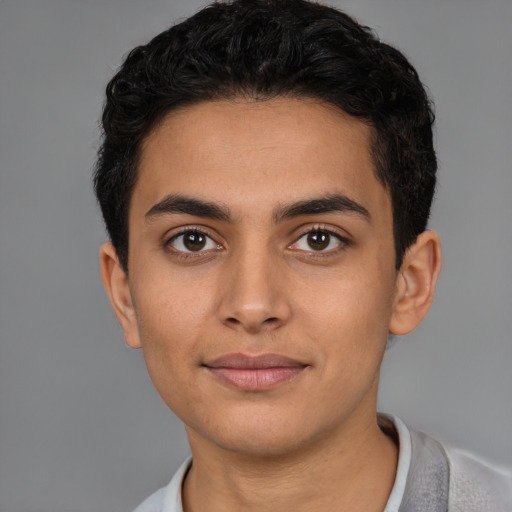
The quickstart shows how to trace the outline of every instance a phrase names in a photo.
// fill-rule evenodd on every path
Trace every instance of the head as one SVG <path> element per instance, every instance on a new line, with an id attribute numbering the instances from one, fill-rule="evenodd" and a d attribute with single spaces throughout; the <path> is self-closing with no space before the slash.
<path id="1" fill-rule="evenodd" d="M 314 99 L 337 108 L 371 126 L 371 150 L 377 178 L 388 191 L 392 201 L 396 269 L 400 267 L 405 251 L 426 228 L 435 187 L 436 160 L 432 139 L 433 114 L 429 100 L 414 68 L 398 50 L 380 41 L 373 32 L 338 10 L 302 0 L 241 0 L 213 4 L 181 23 L 158 35 L 146 45 L 135 48 L 127 57 L 121 68 L 108 85 L 103 118 L 104 135 L 95 174 L 95 187 L 109 235 L 124 269 L 128 272 L 129 236 L 128 216 L 132 193 L 138 177 L 138 167 L 142 143 L 164 117 L 180 108 L 207 101 L 240 98 L 262 101 L 280 97 Z"/>
<path id="2" fill-rule="evenodd" d="M 301 449 L 328 436 L 351 438 L 367 431 L 375 417 L 379 370 L 389 333 L 404 334 L 416 327 L 429 309 L 440 264 L 438 236 L 425 230 L 434 186 L 435 163 L 431 133 L 432 115 L 426 95 L 414 70 L 399 52 L 379 42 L 371 32 L 336 10 L 300 0 L 245 0 L 214 4 L 132 52 L 108 87 L 103 121 L 105 134 L 94 182 L 112 241 L 101 250 L 103 280 L 130 347 L 142 348 L 150 376 L 165 402 L 186 424 L 192 448 L 217 446 L 232 452 L 274 455 Z"/>

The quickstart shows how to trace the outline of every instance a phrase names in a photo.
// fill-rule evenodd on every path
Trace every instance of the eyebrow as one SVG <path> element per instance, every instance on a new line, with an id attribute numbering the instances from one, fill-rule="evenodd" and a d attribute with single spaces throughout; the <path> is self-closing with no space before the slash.
<path id="1" fill-rule="evenodd" d="M 355 214 L 367 220 L 371 219 L 369 211 L 362 205 L 342 194 L 333 194 L 319 198 L 315 198 L 297 202 L 286 205 L 278 209 L 274 215 L 274 221 L 277 223 L 284 220 L 303 215 L 310 215 L 332 213 L 346 213 Z"/>
<path id="2" fill-rule="evenodd" d="M 145 217 L 147 220 L 161 215 L 178 213 L 218 220 L 228 221 L 231 217 L 229 208 L 219 204 L 189 197 L 171 194 L 167 196 L 153 206 L 146 212 Z"/>
<path id="3" fill-rule="evenodd" d="M 367 220 L 371 218 L 368 210 L 362 205 L 342 194 L 333 194 L 318 198 L 314 198 L 291 203 L 278 208 L 273 215 L 273 219 L 276 223 L 299 216 L 332 213 L 344 213 L 355 214 Z M 150 208 L 144 216 L 148 220 L 165 214 L 184 214 L 217 220 L 228 221 L 232 219 L 230 211 L 228 207 L 220 204 L 190 197 L 170 194 Z"/>

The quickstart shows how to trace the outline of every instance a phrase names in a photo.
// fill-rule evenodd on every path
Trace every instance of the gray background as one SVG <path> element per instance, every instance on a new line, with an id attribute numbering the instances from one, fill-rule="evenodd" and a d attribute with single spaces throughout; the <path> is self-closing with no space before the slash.
<path id="1" fill-rule="evenodd" d="M 127 349 L 100 282 L 97 252 L 104 234 L 89 182 L 98 142 L 97 124 L 105 85 L 125 53 L 180 18 L 193 13 L 203 2 L 159 0 L 0 0 L 0 511 L 5 512 L 118 512 L 130 510 L 148 494 L 165 483 L 188 451 L 181 423 L 165 408 L 147 378 L 141 352 Z M 389 350 L 384 364 L 380 408 L 401 415 L 407 422 L 500 462 L 512 464 L 512 308 L 512 132 L 512 36 L 512 3 L 508 0 L 349 0 L 336 3 L 378 30 L 382 38 L 403 49 L 416 66 L 436 101 L 440 182 L 431 225 L 443 236 L 445 261 L 435 306 L 421 328 Z"/>

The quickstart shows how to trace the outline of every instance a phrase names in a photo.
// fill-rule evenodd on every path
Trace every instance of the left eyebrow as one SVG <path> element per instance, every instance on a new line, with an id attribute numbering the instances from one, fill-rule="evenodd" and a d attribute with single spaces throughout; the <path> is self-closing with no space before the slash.
<path id="1" fill-rule="evenodd" d="M 369 212 L 365 207 L 353 200 L 342 194 L 334 194 L 319 198 L 315 198 L 301 201 L 282 206 L 275 212 L 273 218 L 276 223 L 295 217 L 303 215 L 310 215 L 332 213 L 342 213 L 355 214 L 370 222 L 371 217 Z"/>

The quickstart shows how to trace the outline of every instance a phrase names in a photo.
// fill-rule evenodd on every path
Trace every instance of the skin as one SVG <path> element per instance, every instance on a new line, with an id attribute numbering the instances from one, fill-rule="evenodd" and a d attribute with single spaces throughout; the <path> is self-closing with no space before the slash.
<path id="1" fill-rule="evenodd" d="M 243 100 L 207 102 L 170 113 L 150 134 L 142 147 L 139 175 L 131 200 L 129 216 L 129 277 L 125 274 L 110 243 L 101 248 L 102 277 L 129 346 L 142 349 L 152 381 L 165 402 L 185 423 L 194 461 L 182 490 L 185 511 L 248 510 L 295 510 L 383 510 L 393 484 L 397 461 L 397 447 L 377 426 L 376 410 L 379 370 L 389 333 L 404 334 L 415 328 L 429 310 L 441 262 L 438 236 L 426 230 L 406 253 L 400 272 L 395 270 L 392 209 L 389 191 L 377 180 L 369 146 L 372 128 L 336 109 L 311 100 L 282 98 L 261 102 Z M 271 353 L 297 360 L 302 366 L 294 377 L 267 389 L 243 390 L 221 379 L 205 365 L 216 358 L 234 353 L 254 356 Z M 338 195 L 360 207 L 308 214 L 289 207 L 294 204 Z M 200 212 L 186 213 L 165 206 L 165 198 L 179 196 L 214 204 L 223 213 L 215 219 Z M 196 237 L 199 230 L 207 243 L 202 249 L 190 251 L 184 243 L 191 232 Z M 312 245 L 312 232 L 327 239 L 327 246 Z"/>

